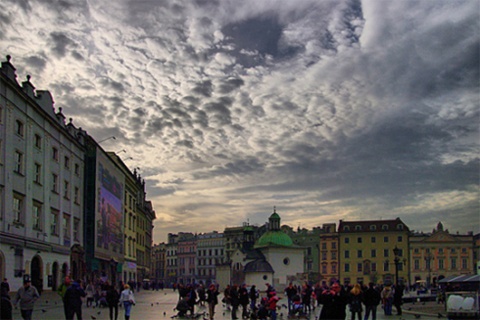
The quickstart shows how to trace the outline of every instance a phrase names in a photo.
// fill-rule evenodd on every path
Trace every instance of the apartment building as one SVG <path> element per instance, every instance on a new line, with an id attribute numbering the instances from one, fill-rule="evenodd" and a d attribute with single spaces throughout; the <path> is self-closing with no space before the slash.
<path id="1" fill-rule="evenodd" d="M 340 265 L 339 276 L 342 283 L 366 283 L 370 282 L 379 283 L 391 283 L 402 282 L 406 284 L 409 278 L 408 268 L 409 264 L 409 229 L 399 217 L 393 220 L 351 221 L 346 221 L 340 220 L 338 231 L 339 241 L 339 250 L 340 254 L 339 259 Z"/>
<path id="2" fill-rule="evenodd" d="M 85 265 L 84 254 L 83 215 L 84 209 L 83 194 L 85 137 L 86 133 L 73 125 L 72 119 L 67 124 L 61 109 L 55 110 L 53 96 L 47 91 L 36 90 L 29 75 L 20 85 L 17 81 L 16 70 L 7 55 L 7 60 L 2 62 L 0 72 L 0 276 L 8 278 L 12 288 L 20 287 L 24 278 L 30 278 L 34 286 L 41 290 L 56 289 L 65 275 L 70 274 L 74 277 L 82 277 Z"/>

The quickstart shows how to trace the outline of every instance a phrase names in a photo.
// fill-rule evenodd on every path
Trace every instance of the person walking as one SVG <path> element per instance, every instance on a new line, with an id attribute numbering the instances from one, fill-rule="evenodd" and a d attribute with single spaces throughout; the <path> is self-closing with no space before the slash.
<path id="1" fill-rule="evenodd" d="M 362 320 L 362 313 L 363 293 L 361 287 L 359 283 L 356 283 L 349 293 L 349 301 L 351 316 L 351 320 L 355 320 L 355 315 L 358 315 L 358 320 Z"/>
<path id="2" fill-rule="evenodd" d="M 66 320 L 73 320 L 75 315 L 77 316 L 77 320 L 82 320 L 82 298 L 86 296 L 86 294 L 81 285 L 81 281 L 79 280 L 73 282 L 68 288 L 65 293 L 64 299 L 64 303 L 66 307 L 67 313 Z"/>
<path id="3" fill-rule="evenodd" d="M 231 314 L 231 319 L 233 320 L 238 319 L 237 316 L 236 312 L 237 312 L 239 304 L 239 297 L 238 292 L 237 285 L 233 285 L 230 289 L 230 296 L 232 309 Z"/>
<path id="4" fill-rule="evenodd" d="M 255 313 L 257 308 L 256 305 L 257 300 L 259 296 L 259 294 L 257 290 L 255 285 L 251 285 L 253 286 L 250 288 L 249 296 L 250 300 L 250 308 L 252 313 Z"/>
<path id="5" fill-rule="evenodd" d="M 87 308 L 93 305 L 94 299 L 95 290 L 94 286 L 91 281 L 89 281 L 85 289 L 86 297 L 86 306 Z"/>
<path id="6" fill-rule="evenodd" d="M 218 303 L 218 298 L 219 292 L 216 287 L 215 284 L 211 284 L 208 289 L 206 293 L 206 300 L 208 304 L 209 316 L 210 320 L 213 320 L 214 318 L 215 311 L 215 307 Z"/>
<path id="7" fill-rule="evenodd" d="M 12 314 L 13 308 L 13 307 L 7 288 L 2 286 L 0 290 L 1 290 L 1 296 L 0 309 L 1 307 L 0 314 L 0 319 L 3 320 L 12 320 L 13 318 Z"/>
<path id="8" fill-rule="evenodd" d="M 338 283 L 334 283 L 329 290 L 328 287 L 323 293 L 322 291 L 320 302 L 321 300 L 322 307 L 319 319 L 332 320 L 344 320 L 346 316 L 346 306 L 348 302 L 348 298 L 345 292 L 342 288 Z"/>
<path id="9" fill-rule="evenodd" d="M 30 279 L 25 279 L 21 288 L 19 288 L 15 297 L 13 304 L 16 307 L 19 302 L 20 302 L 21 315 L 24 320 L 31 320 L 35 302 L 40 296 L 36 288 L 31 285 Z"/>
<path id="10" fill-rule="evenodd" d="M 246 285 L 247 284 L 244 284 L 240 287 L 239 292 L 239 302 L 242 307 L 242 319 L 248 319 L 249 317 L 248 313 L 249 295 Z"/>
<path id="11" fill-rule="evenodd" d="M 405 287 L 401 284 L 399 284 L 394 287 L 393 302 L 393 304 L 395 307 L 397 311 L 397 315 L 402 315 L 402 309 L 401 307 L 403 303 L 403 294 Z"/>
<path id="12" fill-rule="evenodd" d="M 64 308 L 64 313 L 66 319 L 68 316 L 68 312 L 67 307 L 64 300 L 65 294 L 68 288 L 71 284 L 71 279 L 67 276 L 57 290 L 57 292 L 60 296 L 62 300 Z"/>
<path id="13" fill-rule="evenodd" d="M 8 282 L 8 279 L 6 278 L 4 278 L 0 285 L 0 287 L 2 290 L 6 290 L 7 293 L 11 292 L 10 291 L 10 286 Z"/>
<path id="14" fill-rule="evenodd" d="M 370 282 L 368 288 L 365 292 L 364 296 L 365 314 L 364 320 L 368 320 L 371 312 L 372 316 L 372 320 L 376 320 L 376 316 L 377 308 L 381 300 L 381 296 L 379 291 L 374 287 L 374 283 Z"/>
<path id="15" fill-rule="evenodd" d="M 293 298 L 296 294 L 297 296 L 297 290 L 293 284 L 291 281 L 285 290 L 285 295 L 287 296 L 288 310 L 288 314 L 291 314 L 293 301 Z"/>
<path id="16" fill-rule="evenodd" d="M 114 285 L 109 285 L 107 289 L 106 298 L 109 309 L 109 314 L 110 320 L 117 320 L 118 318 L 118 308 L 120 297 L 120 296 L 119 292 L 115 289 Z"/>
<path id="17" fill-rule="evenodd" d="M 135 300 L 133 292 L 128 284 L 124 285 L 124 289 L 121 293 L 119 302 L 123 304 L 125 312 L 125 320 L 129 320 L 130 318 L 131 309 L 132 305 L 135 305 Z"/>
<path id="18" fill-rule="evenodd" d="M 381 293 L 381 297 L 384 309 L 384 314 L 388 316 L 393 314 L 392 313 L 393 293 L 393 291 L 390 285 L 386 285 L 382 291 Z"/>

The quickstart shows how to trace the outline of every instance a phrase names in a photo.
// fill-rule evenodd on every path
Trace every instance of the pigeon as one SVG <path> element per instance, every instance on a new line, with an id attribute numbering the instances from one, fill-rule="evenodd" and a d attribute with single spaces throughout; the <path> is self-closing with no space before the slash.
<path id="1" fill-rule="evenodd" d="M 44 313 L 48 311 L 44 309 L 41 309 L 42 313 Z"/>
<path id="2" fill-rule="evenodd" d="M 157 305 L 159 305 L 159 302 L 156 302 Z"/>
<path id="3" fill-rule="evenodd" d="M 101 313 L 101 311 L 98 311 L 97 314 L 100 315 Z"/>
<path id="4" fill-rule="evenodd" d="M 47 305 L 49 301 L 47 300 L 45 302 Z"/>
<path id="5" fill-rule="evenodd" d="M 98 319 L 96 317 L 92 316 L 90 317 L 95 320 L 96 319 Z"/>
<path id="6" fill-rule="evenodd" d="M 152 308 L 153 307 L 153 303 L 151 303 Z"/>

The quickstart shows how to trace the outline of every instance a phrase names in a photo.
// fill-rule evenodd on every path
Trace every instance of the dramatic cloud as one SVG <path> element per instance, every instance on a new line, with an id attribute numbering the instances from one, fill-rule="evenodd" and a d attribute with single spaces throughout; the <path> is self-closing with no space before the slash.
<path id="1" fill-rule="evenodd" d="M 77 125 L 99 140 L 113 135 L 118 139 L 105 141 L 102 145 L 108 151 L 127 150 L 120 155 L 133 168 L 138 167 L 147 184 L 147 193 L 157 213 L 154 242 L 164 241 L 168 232 L 221 230 L 244 223 L 263 224 L 276 206 L 283 223 L 310 228 L 338 220 L 402 218 L 411 229 L 429 231 L 441 220 L 450 231 L 478 232 L 480 205 L 479 135 L 480 75 L 479 49 L 480 5 L 478 1 L 404 1 L 356 0 L 324 1 L 251 0 L 143 1 L 85 1 L 7 0 L 0 3 L 0 43 L 5 55 L 10 54 L 21 81 L 29 73 L 36 88 L 51 91 L 58 108 Z"/>

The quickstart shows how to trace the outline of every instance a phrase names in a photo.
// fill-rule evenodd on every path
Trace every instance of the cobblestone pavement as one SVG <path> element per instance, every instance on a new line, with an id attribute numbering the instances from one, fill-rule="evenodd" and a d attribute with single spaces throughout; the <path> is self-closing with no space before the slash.
<path id="1" fill-rule="evenodd" d="M 178 313 L 174 309 L 178 300 L 178 293 L 168 289 L 163 291 L 145 291 L 135 292 L 136 304 L 132 309 L 131 314 L 131 320 L 139 320 L 170 319 Z M 398 320 L 402 319 L 406 320 L 415 319 L 429 319 L 438 318 L 439 313 L 446 319 L 443 305 L 440 305 L 435 302 L 426 302 L 425 304 L 421 303 L 407 303 L 403 305 L 404 312 L 402 316 L 387 316 L 383 315 L 383 310 L 379 307 L 377 311 L 377 320 Z M 60 319 L 64 319 L 63 305 L 59 296 L 54 292 L 44 292 L 41 297 L 36 303 L 33 315 L 33 319 L 55 320 Z M 104 320 L 109 319 L 109 308 L 87 308 L 84 302 L 82 311 L 84 320 Z M 215 320 L 231 319 L 231 313 L 220 303 L 216 309 Z M 280 309 L 278 319 L 287 319 L 287 313 L 285 309 Z M 310 314 L 309 319 L 314 320 L 321 310 L 317 308 Z M 207 308 L 196 306 L 196 312 L 200 314 L 204 313 L 206 314 Z M 20 310 L 14 310 L 13 319 L 21 319 Z M 119 320 L 124 320 L 124 312 L 123 308 L 119 308 Z M 350 319 L 350 314 L 347 313 L 346 319 Z M 203 319 L 203 315 L 198 318 Z M 241 312 L 237 313 L 240 317 Z M 209 318 L 205 315 L 205 319 Z"/>

